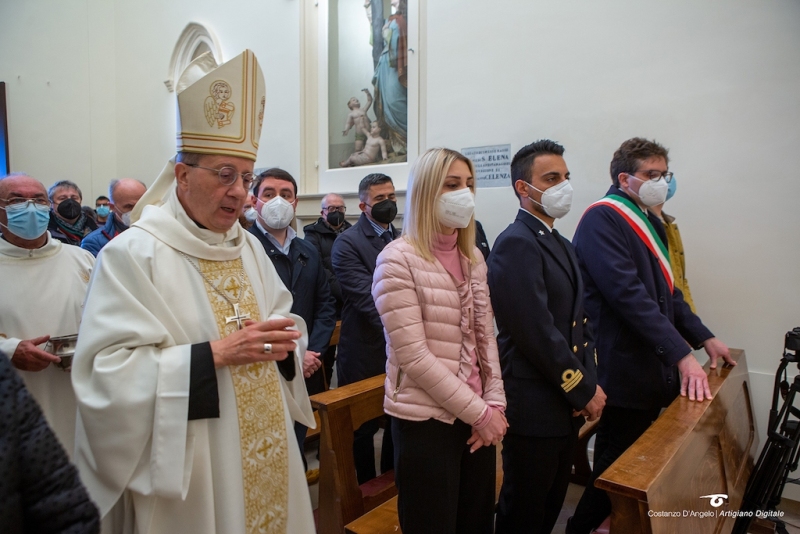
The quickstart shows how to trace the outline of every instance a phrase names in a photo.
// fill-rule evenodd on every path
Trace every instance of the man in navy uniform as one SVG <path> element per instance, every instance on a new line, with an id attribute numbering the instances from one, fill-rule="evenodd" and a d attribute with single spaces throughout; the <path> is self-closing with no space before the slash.
<path id="1" fill-rule="evenodd" d="M 583 284 L 573 246 L 552 227 L 556 219 L 565 216 L 571 207 L 572 193 L 568 169 L 563 157 L 564 148 L 551 140 L 540 140 L 521 149 L 512 160 L 511 169 L 514 191 L 521 204 L 516 219 L 498 238 L 488 261 L 491 298 L 499 329 L 498 343 L 508 406 L 506 413 L 509 425 L 502 449 L 504 478 L 497 509 L 496 530 L 497 534 L 525 532 L 549 534 L 556 522 L 567 491 L 578 433 L 587 416 L 592 421 L 599 417 L 605 402 L 605 395 L 597 382 L 592 340 L 583 307 Z"/>
<path id="2" fill-rule="evenodd" d="M 664 202 L 672 174 L 668 169 L 668 150 L 658 143 L 641 138 L 633 138 L 624 142 L 614 154 L 610 167 L 613 184 L 604 198 L 588 207 L 575 233 L 574 242 L 585 284 L 586 307 L 596 339 L 599 382 L 609 398 L 598 426 L 592 477 L 567 527 L 567 533 L 584 534 L 598 526 L 611 512 L 610 502 L 606 493 L 594 487 L 594 480 L 643 434 L 660 412 L 680 394 L 698 401 L 711 398 L 707 375 L 692 353 L 692 349 L 705 348 L 714 369 L 719 358 L 733 365 L 727 346 L 715 337 L 686 303 L 680 290 L 675 287 L 662 223 L 646 209 Z"/>

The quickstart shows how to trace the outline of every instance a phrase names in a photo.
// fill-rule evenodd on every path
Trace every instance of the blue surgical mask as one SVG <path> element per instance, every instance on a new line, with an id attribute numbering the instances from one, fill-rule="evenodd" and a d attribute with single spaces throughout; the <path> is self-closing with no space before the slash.
<path id="1" fill-rule="evenodd" d="M 106 217 L 110 214 L 110 210 L 109 206 L 105 205 L 102 205 L 96 208 L 96 212 L 99 217 Z"/>
<path id="2" fill-rule="evenodd" d="M 666 201 L 670 200 L 674 195 L 676 191 L 677 185 L 675 176 L 673 176 L 671 181 L 670 181 L 668 185 L 668 189 L 666 199 Z"/>
<path id="3" fill-rule="evenodd" d="M 42 236 L 47 229 L 50 220 L 49 207 L 36 204 L 32 201 L 9 205 L 3 208 L 6 212 L 8 223 L 6 227 L 9 232 L 25 240 L 33 240 Z"/>

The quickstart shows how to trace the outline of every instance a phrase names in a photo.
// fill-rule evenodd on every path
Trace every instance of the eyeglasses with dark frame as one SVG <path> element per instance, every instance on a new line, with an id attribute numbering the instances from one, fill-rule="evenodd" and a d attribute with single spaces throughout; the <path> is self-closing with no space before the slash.
<path id="1" fill-rule="evenodd" d="M 639 170 L 631 173 L 631 174 L 642 173 L 646 173 L 648 177 L 648 180 L 657 181 L 663 177 L 667 183 L 670 183 L 673 178 L 673 172 L 664 172 L 657 170 Z"/>
<path id="2" fill-rule="evenodd" d="M 322 209 L 328 213 L 338 212 L 345 213 L 346 211 L 346 206 L 329 206 Z"/>
<path id="3" fill-rule="evenodd" d="M 204 167 L 197 164 L 186 164 L 187 166 L 206 170 L 217 173 L 220 183 L 225 186 L 229 186 L 235 183 L 238 176 L 242 176 L 243 185 L 247 191 L 249 190 L 255 179 L 256 175 L 250 172 L 244 173 L 238 173 L 234 167 L 224 166 L 219 169 Z"/>

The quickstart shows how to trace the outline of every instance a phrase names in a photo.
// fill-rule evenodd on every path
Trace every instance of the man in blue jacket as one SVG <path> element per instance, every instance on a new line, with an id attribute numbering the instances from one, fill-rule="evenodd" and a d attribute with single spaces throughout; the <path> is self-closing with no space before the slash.
<path id="1" fill-rule="evenodd" d="M 321 355 L 325 353 L 335 326 L 335 301 L 331 293 L 321 258 L 313 245 L 298 237 L 290 224 L 294 216 L 297 203 L 297 185 L 293 177 L 287 172 L 277 167 L 261 172 L 252 185 L 251 203 L 258 213 L 255 223 L 248 230 L 259 239 L 283 283 L 292 294 L 293 300 L 291 311 L 304 319 L 308 330 L 309 340 L 303 363 L 304 375 L 309 396 L 325 390 Z M 302 454 L 307 429 L 304 425 L 295 422 L 295 429 Z M 310 483 L 316 480 L 316 474 L 306 473 Z"/>
<path id="2" fill-rule="evenodd" d="M 397 213 L 395 188 L 390 177 L 379 172 L 365 176 L 359 184 L 359 206 L 362 212 L 360 219 L 334 242 L 332 253 L 332 266 L 340 284 L 344 301 L 336 367 L 339 386 L 376 376 L 385 372 L 386 358 L 386 348 L 382 322 L 375 306 L 371 291 L 374 272 L 378 255 L 386 245 L 399 235 L 399 231 L 391 224 Z M 354 433 L 354 456 L 358 481 L 360 485 L 376 476 L 373 439 L 379 428 L 377 419 L 366 423 Z M 381 471 L 393 469 L 393 450 L 387 424 L 381 455 Z"/>
<path id="3" fill-rule="evenodd" d="M 126 178 L 111 181 L 109 188 L 109 202 L 110 212 L 103 226 L 88 234 L 81 242 L 81 248 L 91 252 L 96 258 L 102 248 L 116 236 L 128 229 L 130 222 L 130 213 L 138 201 L 146 191 L 146 186 L 138 180 Z"/>
<path id="4" fill-rule="evenodd" d="M 606 493 L 594 487 L 594 480 L 643 434 L 660 412 L 680 394 L 698 401 L 711 398 L 707 375 L 692 354 L 692 349 L 705 348 L 715 369 L 719 357 L 733 365 L 727 346 L 715 337 L 686 303 L 680 290 L 674 286 L 663 226 L 646 208 L 664 202 L 672 174 L 668 169 L 668 150 L 657 143 L 639 137 L 624 142 L 614 154 L 610 167 L 613 184 L 604 198 L 591 205 L 583 215 L 573 239 L 585 285 L 586 308 L 596 340 L 598 382 L 607 394 L 607 403 L 598 426 L 592 477 L 567 527 L 567 533 L 584 534 L 598 526 L 610 513 L 611 505 Z"/>

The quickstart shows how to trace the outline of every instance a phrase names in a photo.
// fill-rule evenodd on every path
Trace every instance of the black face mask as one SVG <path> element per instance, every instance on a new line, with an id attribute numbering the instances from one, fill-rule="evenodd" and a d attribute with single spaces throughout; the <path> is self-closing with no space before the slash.
<path id="1" fill-rule="evenodd" d="M 62 217 L 67 220 L 71 220 L 76 219 L 81 215 L 82 211 L 80 203 L 75 200 L 70 198 L 60 203 L 57 208 L 57 213 Z"/>
<path id="2" fill-rule="evenodd" d="M 374 220 L 380 223 L 389 224 L 394 220 L 397 214 L 397 206 L 395 201 L 388 199 L 386 199 L 371 206 L 371 215 Z"/>
<path id="3" fill-rule="evenodd" d="M 344 214 L 338 211 L 333 212 L 329 212 L 326 217 L 327 222 L 334 227 L 338 227 L 343 223 L 345 218 Z"/>

